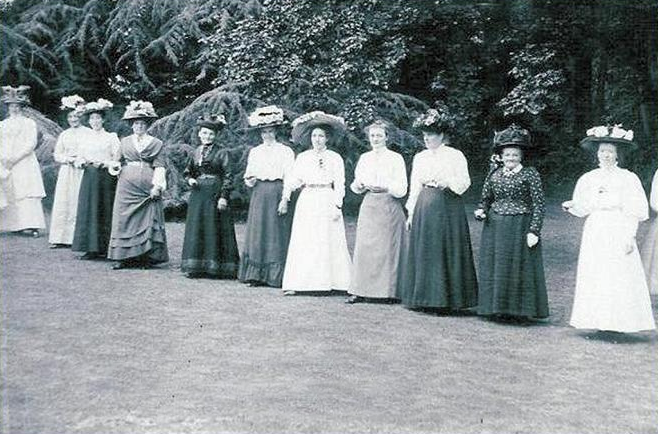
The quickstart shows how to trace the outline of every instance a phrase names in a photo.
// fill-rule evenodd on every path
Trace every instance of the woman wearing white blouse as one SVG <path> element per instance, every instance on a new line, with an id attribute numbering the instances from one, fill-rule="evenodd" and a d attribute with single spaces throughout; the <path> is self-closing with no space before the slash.
<path id="1" fill-rule="evenodd" d="M 412 308 L 442 308 L 456 310 L 477 305 L 477 285 L 468 224 L 461 196 L 470 186 L 467 162 L 462 152 L 449 146 L 447 131 L 451 131 L 455 121 L 445 108 L 440 111 L 431 109 L 413 124 L 422 130 L 426 149 L 414 157 L 411 176 L 409 197 L 406 206 L 409 214 L 407 225 L 410 230 L 409 246 L 398 296 L 405 305 Z"/>
<path id="2" fill-rule="evenodd" d="M 365 131 L 370 143 L 372 150 L 361 155 L 356 166 L 354 179 L 350 189 L 357 194 L 366 194 L 360 208 L 357 226 L 352 273 L 349 292 L 351 296 L 345 302 L 355 303 L 370 299 L 386 299 L 395 298 L 401 261 L 404 250 L 405 226 L 405 216 L 399 199 L 405 196 L 407 191 L 407 179 L 405 165 L 402 156 L 388 149 L 386 144 L 390 129 L 389 125 L 381 120 L 366 127 Z"/>
<path id="3" fill-rule="evenodd" d="M 617 166 L 618 149 L 631 149 L 636 146 L 632 141 L 632 131 L 626 131 L 618 126 L 610 127 L 602 126 L 588 130 L 588 136 L 581 142 L 581 146 L 596 153 L 600 167 L 581 176 L 576 185 L 572 199 L 561 204 L 565 210 L 578 217 L 586 217 L 578 262 L 576 287 L 570 323 L 574 328 L 626 332 L 633 332 L 655 329 L 648 289 L 635 239 L 638 223 L 648 218 L 647 200 L 639 178 L 633 173 Z"/>
<path id="4" fill-rule="evenodd" d="M 294 153 L 291 148 L 277 141 L 277 128 L 286 124 L 283 110 L 275 106 L 268 106 L 256 109 L 249 117 L 248 121 L 251 129 L 260 133 L 262 143 L 250 150 L 244 177 L 245 184 L 252 189 L 250 200 L 244 247 L 238 277 L 241 282 L 248 282 L 251 286 L 264 285 L 281 288 L 290 235 L 291 220 L 289 214 L 279 215 L 277 211 L 283 190 L 283 180 L 290 171 L 294 162 Z"/>
<path id="5" fill-rule="evenodd" d="M 84 172 L 80 189 L 72 250 L 78 252 L 85 252 L 81 259 L 93 259 L 106 256 L 111 230 L 112 209 L 116 187 L 116 177 L 108 172 L 118 164 L 120 152 L 120 142 L 117 134 L 106 131 L 103 126 L 106 112 L 114 106 L 111 102 L 101 98 L 95 102 L 88 103 L 85 108 L 91 130 L 87 141 L 81 144 L 79 151 L 79 156 L 84 166 Z"/>
<path id="6" fill-rule="evenodd" d="M 339 154 L 326 148 L 330 136 L 335 140 L 346 130 L 343 118 L 316 111 L 301 116 L 293 121 L 292 137 L 295 142 L 304 145 L 312 145 L 312 149 L 303 152 L 297 156 L 289 176 L 285 177 L 283 195 L 279 207 L 279 212 L 284 215 L 288 210 L 288 204 L 292 192 L 301 188 L 302 190 L 297 201 L 282 286 L 285 296 L 304 291 L 322 291 L 341 290 L 346 291 L 349 287 L 351 259 L 348 251 L 342 214 L 342 205 L 344 194 L 344 162 Z"/>
<path id="7" fill-rule="evenodd" d="M 79 191 L 84 170 L 79 153 L 80 148 L 89 141 L 90 129 L 82 125 L 81 119 L 84 109 L 84 100 L 77 95 L 62 97 L 62 110 L 69 110 L 67 118 L 70 127 L 62 132 L 59 136 L 54 149 L 54 161 L 60 164 L 55 191 L 49 233 L 50 248 L 68 247 L 72 244 L 74 235 L 77 212 Z"/>

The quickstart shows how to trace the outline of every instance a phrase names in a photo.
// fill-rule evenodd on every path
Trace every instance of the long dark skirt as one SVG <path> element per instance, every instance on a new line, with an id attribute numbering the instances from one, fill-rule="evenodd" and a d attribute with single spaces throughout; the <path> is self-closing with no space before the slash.
<path id="1" fill-rule="evenodd" d="M 275 181 L 258 181 L 253 188 L 250 203 L 246 231 L 245 245 L 239 270 L 239 280 L 246 282 L 258 282 L 274 287 L 281 287 L 290 236 L 291 224 L 291 212 L 280 217 L 277 212 L 278 205 L 281 198 L 283 185 L 281 180 Z"/>
<path id="2" fill-rule="evenodd" d="M 370 298 L 394 298 L 398 283 L 400 270 L 405 248 L 405 217 L 400 201 L 387 193 L 376 193 L 368 192 L 361 205 L 358 218 L 349 293 L 358 296 Z"/>
<path id="3" fill-rule="evenodd" d="M 112 231 L 108 251 L 108 258 L 121 261 L 137 259 L 147 261 L 152 264 L 167 262 L 168 256 L 163 205 L 161 198 L 151 199 L 150 194 L 152 187 L 153 169 L 149 167 L 126 165 L 122 170 L 117 185 L 112 215 Z"/>
<path id="4" fill-rule="evenodd" d="M 197 178 L 198 185 L 193 189 L 189 199 L 188 204 L 181 268 L 183 272 L 194 274 L 204 274 L 220 278 L 235 279 L 237 275 L 239 256 L 233 220 L 230 209 L 218 212 L 217 205 L 220 178 Z"/>
<path id="5" fill-rule="evenodd" d="M 94 253 L 106 256 L 111 233 L 112 217 L 112 211 L 116 187 L 116 177 L 110 175 L 107 170 L 89 166 L 85 168 L 80 188 L 76 221 L 72 250 L 77 252 Z"/>
<path id="6" fill-rule="evenodd" d="M 472 252 L 469 229 L 461 196 L 450 191 L 426 187 L 420 192 L 415 208 L 409 240 L 409 246 L 401 281 L 398 287 L 398 298 L 408 307 L 421 307 L 459 309 L 471 307 L 477 303 L 477 282 Z"/>
<path id="7" fill-rule="evenodd" d="M 549 311 L 542 257 L 541 242 L 530 249 L 527 245 L 526 235 L 530 225 L 531 215 L 500 215 L 490 211 L 484 224 L 480 251 L 479 272 L 479 300 L 478 313 L 482 315 L 504 314 L 523 317 L 540 318 L 548 317 Z"/>

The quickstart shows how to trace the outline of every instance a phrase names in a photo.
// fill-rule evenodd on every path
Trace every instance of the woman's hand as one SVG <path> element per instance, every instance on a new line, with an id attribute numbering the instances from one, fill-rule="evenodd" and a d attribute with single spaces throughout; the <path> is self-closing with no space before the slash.
<path id="1" fill-rule="evenodd" d="M 161 190 L 159 186 L 153 186 L 151 190 L 150 191 L 150 195 L 149 193 L 150 198 L 154 200 L 160 198 Z"/>
<path id="2" fill-rule="evenodd" d="M 121 165 L 119 162 L 115 161 L 110 161 L 105 164 L 107 168 L 109 174 L 113 176 L 118 176 L 121 170 Z"/>
<path id="3" fill-rule="evenodd" d="M 539 241 L 539 237 L 533 233 L 528 233 L 526 237 L 527 239 L 527 244 L 529 248 L 532 248 L 537 245 Z"/>
<path id="4" fill-rule="evenodd" d="M 198 181 L 194 178 L 189 178 L 187 182 L 190 187 L 194 187 L 198 185 Z"/>
<path id="5" fill-rule="evenodd" d="M 245 178 L 244 177 L 245 185 L 247 185 L 248 187 L 252 187 L 256 185 L 257 179 L 255 176 L 249 176 Z"/>
<path id="6" fill-rule="evenodd" d="M 624 251 L 627 255 L 632 253 L 635 249 L 636 242 L 634 237 L 632 237 L 625 243 L 624 247 Z"/>
<path id="7" fill-rule="evenodd" d="M 568 212 L 573 206 L 574 205 L 573 200 L 569 200 L 562 203 L 562 207 L 563 211 Z"/>
<path id="8" fill-rule="evenodd" d="M 406 228 L 408 231 L 411 230 L 412 224 L 412 216 L 409 216 L 406 221 Z"/>
<path id="9" fill-rule="evenodd" d="M 336 205 L 332 218 L 333 221 L 339 221 L 342 216 L 342 209 Z"/>
<path id="10" fill-rule="evenodd" d="M 486 219 L 487 217 L 486 213 L 483 209 L 479 208 L 481 209 L 477 209 L 474 211 L 474 215 L 475 219 L 481 221 Z"/>
<path id="11" fill-rule="evenodd" d="M 278 206 L 277 211 L 279 215 L 285 215 L 288 211 L 288 201 L 283 198 L 282 198 Z"/>
<path id="12" fill-rule="evenodd" d="M 220 212 L 226 210 L 228 207 L 228 201 L 224 198 L 220 198 L 217 203 L 217 208 Z"/>
<path id="13" fill-rule="evenodd" d="M 388 189 L 386 187 L 380 186 L 370 185 L 366 185 L 365 188 L 371 192 L 376 193 L 384 193 L 388 192 Z"/>
<path id="14" fill-rule="evenodd" d="M 87 162 L 84 158 L 80 157 L 77 157 L 73 159 L 72 164 L 74 167 L 80 169 L 84 167 L 87 163 Z"/>

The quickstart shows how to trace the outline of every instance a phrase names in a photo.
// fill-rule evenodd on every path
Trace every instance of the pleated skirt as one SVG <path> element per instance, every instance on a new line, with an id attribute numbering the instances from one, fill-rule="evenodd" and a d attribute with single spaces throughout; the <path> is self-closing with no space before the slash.
<path id="1" fill-rule="evenodd" d="M 531 215 L 499 215 L 491 210 L 484 224 L 481 242 L 478 280 L 479 284 L 478 307 L 478 314 L 485 315 L 503 314 L 522 317 L 537 318 L 545 318 L 549 316 L 548 302 L 542 258 L 541 242 L 529 249 L 526 237 L 530 225 Z"/>
<path id="2" fill-rule="evenodd" d="M 195 274 L 202 274 L 225 279 L 236 279 L 239 261 L 239 255 L 233 219 L 230 209 L 219 212 L 217 208 L 221 178 L 203 178 L 199 177 L 197 186 L 193 189 L 189 198 L 183 246 L 181 268 L 183 272 Z"/>
<path id="3" fill-rule="evenodd" d="M 291 225 L 291 212 L 281 216 L 277 212 L 279 202 L 282 194 L 283 184 L 279 179 L 275 181 L 258 181 L 252 190 L 247 221 L 245 243 L 240 264 L 238 276 L 240 281 L 261 283 L 273 287 L 281 287 L 290 237 Z"/>
<path id="4" fill-rule="evenodd" d="M 370 298 L 395 298 L 399 279 L 405 244 L 405 216 L 400 202 L 388 193 L 376 193 L 368 192 L 361 205 L 358 218 L 349 293 L 358 296 Z"/>
<path id="5" fill-rule="evenodd" d="M 111 234 L 112 222 L 112 212 L 116 188 L 116 177 L 110 175 L 107 170 L 89 166 L 85 168 L 80 188 L 75 229 L 72 248 L 73 251 L 106 255 Z"/>
<path id="6" fill-rule="evenodd" d="M 161 198 L 151 199 L 150 194 L 152 187 L 153 169 L 149 167 L 126 165 L 122 169 L 117 185 L 112 215 L 112 228 L 108 252 L 108 258 L 112 260 L 124 260 L 140 258 L 147 259 L 152 265 L 169 261 L 168 255 L 163 204 Z"/>
<path id="7" fill-rule="evenodd" d="M 420 193 L 415 207 L 407 254 L 404 262 L 403 277 L 398 289 L 398 297 L 404 305 L 414 308 L 444 308 L 456 310 L 472 307 L 477 304 L 477 283 L 470 238 L 469 228 L 461 196 L 447 190 L 424 187 Z"/>

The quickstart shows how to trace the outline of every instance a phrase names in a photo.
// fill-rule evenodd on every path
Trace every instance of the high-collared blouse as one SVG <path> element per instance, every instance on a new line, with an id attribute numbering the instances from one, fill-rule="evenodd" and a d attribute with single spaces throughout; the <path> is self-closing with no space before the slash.
<path id="1" fill-rule="evenodd" d="M 424 185 L 436 187 L 439 183 L 444 184 L 453 192 L 458 195 L 462 195 L 470 186 L 471 182 L 468 170 L 467 161 L 462 152 L 456 149 L 446 145 L 442 145 L 433 151 L 428 149 L 420 152 L 414 157 L 413 162 L 409 190 L 409 197 L 405 206 L 412 217 L 418 196 Z"/>
<path id="2" fill-rule="evenodd" d="M 545 200 L 540 175 L 534 167 L 524 167 L 520 164 L 511 170 L 502 167 L 495 170 L 485 181 L 479 207 L 487 212 L 491 210 L 500 215 L 512 215 L 531 214 L 529 231 L 539 236 L 542 226 L 545 207 Z"/>
<path id="3" fill-rule="evenodd" d="M 63 131 L 59 136 L 55 145 L 54 152 L 54 159 L 57 163 L 64 164 L 73 163 L 76 158 L 80 155 L 80 150 L 89 140 L 91 129 L 83 126 L 73 128 L 69 128 Z"/>
<path id="4" fill-rule="evenodd" d="M 87 141 L 82 144 L 79 149 L 79 156 L 89 162 L 97 162 L 118 161 L 120 156 L 120 141 L 116 133 L 107 132 L 104 128 L 98 131 L 91 129 L 89 133 L 89 137 Z"/>
<path id="5" fill-rule="evenodd" d="M 361 194 L 367 190 L 359 188 L 359 183 L 373 186 L 384 187 L 388 189 L 388 193 L 397 198 L 401 198 L 405 196 L 407 191 L 407 178 L 405 164 L 401 155 L 386 148 L 379 150 L 372 150 L 361 155 L 356 166 L 355 171 L 354 180 L 350 187 L 354 193 Z"/>
<path id="6" fill-rule="evenodd" d="M 322 151 L 317 151 L 312 149 L 300 153 L 295 160 L 289 176 L 284 179 L 284 185 L 283 196 L 286 200 L 290 200 L 291 193 L 296 190 L 305 186 L 330 185 L 334 193 L 334 205 L 341 207 L 345 192 L 345 178 L 344 163 L 342 157 L 336 152 L 326 149 Z"/>
<path id="7" fill-rule="evenodd" d="M 230 169 L 230 161 L 228 152 L 215 144 L 201 145 L 196 148 L 194 153 L 188 159 L 186 167 L 183 174 L 186 179 L 195 179 L 205 176 L 213 176 L 218 180 L 217 185 L 217 197 L 229 200 L 232 187 L 232 177 Z"/>
<path id="8" fill-rule="evenodd" d="M 295 155 L 291 148 L 280 143 L 276 142 L 271 144 L 261 144 L 252 148 L 249 152 L 246 170 L 244 176 L 245 182 L 250 188 L 255 184 L 256 180 L 266 181 L 283 180 L 294 164 Z M 246 179 L 252 177 L 256 179 L 250 181 Z"/>
<path id="9" fill-rule="evenodd" d="M 616 211 L 620 212 L 627 218 L 623 229 L 628 236 L 635 236 L 639 222 L 648 219 L 648 203 L 640 180 L 634 172 L 614 166 L 605 168 L 601 167 L 588 172 L 581 176 L 577 182 L 573 193 L 572 206 L 568 211 L 572 214 L 581 218 L 597 212 L 612 212 Z"/>

